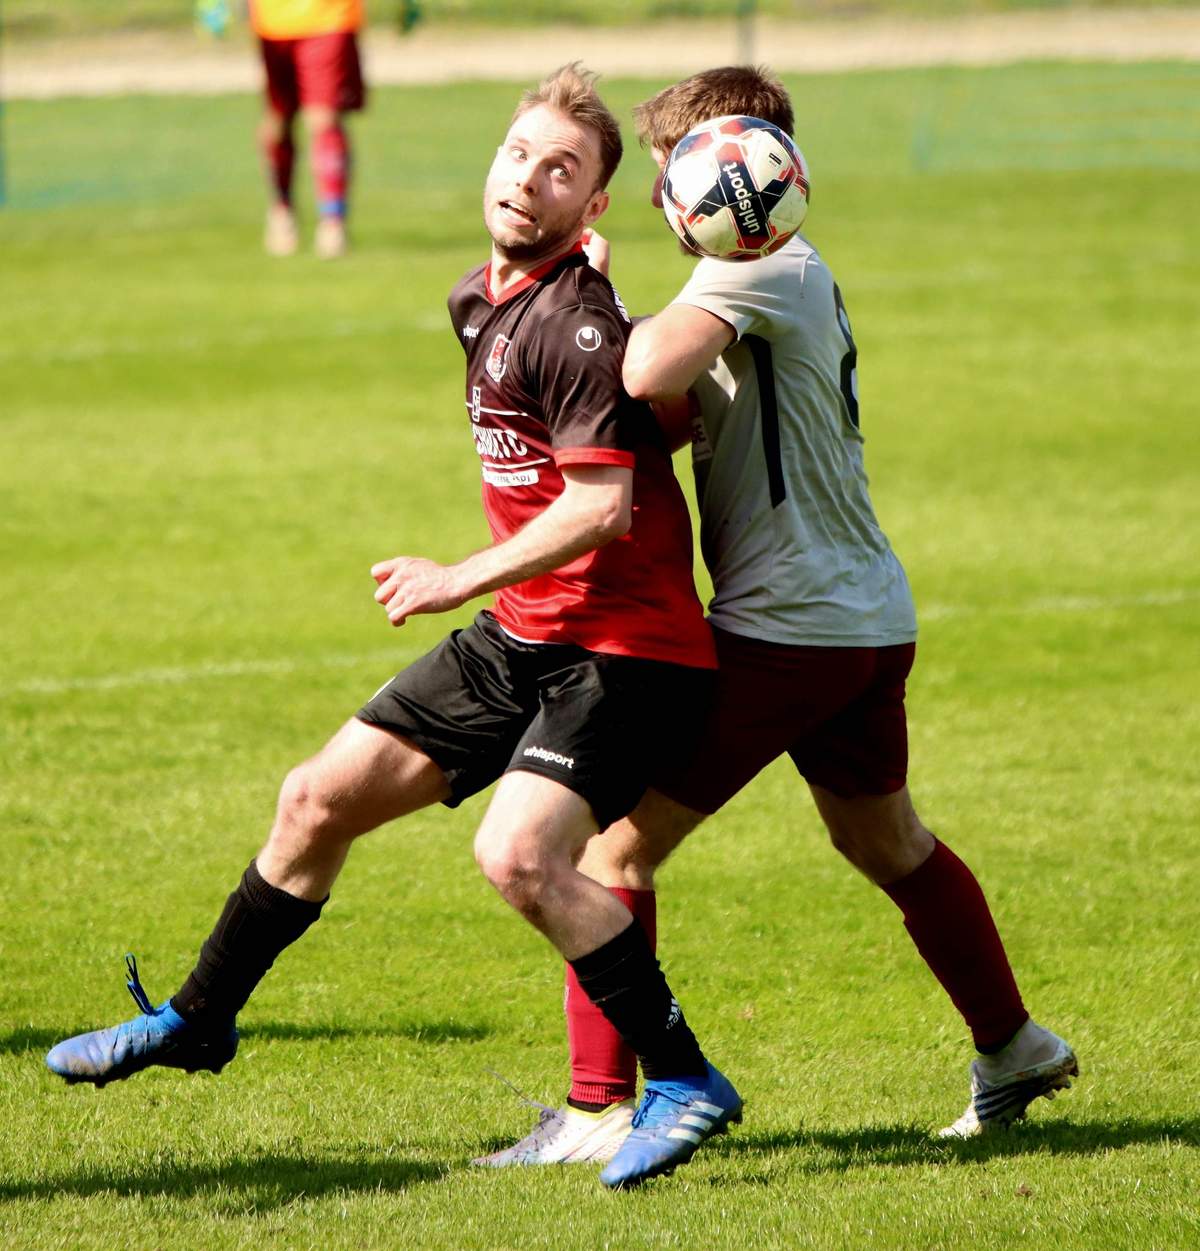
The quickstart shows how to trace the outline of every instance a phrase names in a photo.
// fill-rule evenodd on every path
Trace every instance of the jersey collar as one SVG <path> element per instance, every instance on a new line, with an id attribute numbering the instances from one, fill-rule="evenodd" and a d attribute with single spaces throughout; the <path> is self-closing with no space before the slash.
<path id="1" fill-rule="evenodd" d="M 495 306 L 505 303 L 527 289 L 550 272 L 567 258 L 583 252 L 582 242 L 577 242 L 572 248 L 548 260 L 528 273 L 498 297 L 493 294 L 492 279 L 492 267 L 489 261 L 484 271 L 484 293 L 489 303 Z"/>

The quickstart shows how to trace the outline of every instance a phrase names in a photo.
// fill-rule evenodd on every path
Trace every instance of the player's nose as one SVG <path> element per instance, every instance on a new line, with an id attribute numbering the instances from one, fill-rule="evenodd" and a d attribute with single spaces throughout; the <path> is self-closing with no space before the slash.
<path id="1" fill-rule="evenodd" d="M 650 198 L 653 207 L 660 209 L 663 207 L 662 194 L 663 175 L 660 173 L 656 179 L 653 186 Z"/>

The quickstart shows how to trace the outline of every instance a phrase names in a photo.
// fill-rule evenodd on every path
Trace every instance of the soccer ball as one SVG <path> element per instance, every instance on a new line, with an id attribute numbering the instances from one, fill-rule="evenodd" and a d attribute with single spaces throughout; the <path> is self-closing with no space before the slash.
<path id="1" fill-rule="evenodd" d="M 673 231 L 691 250 L 704 255 L 733 260 L 753 260 L 769 254 L 783 246 L 801 226 L 807 213 L 809 189 L 808 169 L 802 155 L 788 134 L 765 120 L 744 116 L 724 116 L 701 123 L 688 132 L 672 151 L 664 169 L 661 193 L 664 213 Z"/>

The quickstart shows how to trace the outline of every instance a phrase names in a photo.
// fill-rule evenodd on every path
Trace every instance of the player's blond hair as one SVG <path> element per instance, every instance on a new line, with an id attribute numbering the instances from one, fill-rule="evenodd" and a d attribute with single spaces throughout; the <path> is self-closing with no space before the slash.
<path id="1" fill-rule="evenodd" d="M 634 118 L 639 140 L 642 145 L 668 154 L 692 127 L 712 118 L 727 115 L 740 115 L 760 118 L 773 124 L 790 136 L 794 134 L 794 115 L 788 92 L 765 66 L 726 66 L 703 71 L 664 89 L 634 109 Z"/>
<path id="2" fill-rule="evenodd" d="M 535 107 L 544 105 L 566 114 L 582 125 L 591 129 L 598 137 L 601 169 L 598 186 L 605 188 L 622 159 L 623 147 L 618 121 L 602 100 L 594 87 L 598 75 L 583 68 L 581 62 L 575 60 L 547 76 L 537 87 L 524 92 L 513 115 L 513 121 Z"/>

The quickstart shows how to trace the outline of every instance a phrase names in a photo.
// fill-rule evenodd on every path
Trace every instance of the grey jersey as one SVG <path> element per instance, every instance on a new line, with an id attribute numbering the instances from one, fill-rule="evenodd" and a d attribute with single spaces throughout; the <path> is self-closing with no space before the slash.
<path id="1" fill-rule="evenodd" d="M 915 611 L 904 571 L 878 524 L 868 494 L 857 411 L 855 351 L 839 290 L 814 248 L 798 236 L 774 255 L 750 263 L 702 259 L 675 302 L 700 307 L 730 324 L 738 337 L 694 387 L 703 411 L 693 444 L 703 554 L 715 584 L 710 613 L 713 624 L 732 633 L 784 644 L 835 646 L 888 646 L 916 639 Z"/>

